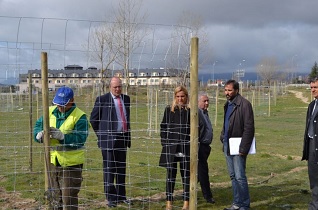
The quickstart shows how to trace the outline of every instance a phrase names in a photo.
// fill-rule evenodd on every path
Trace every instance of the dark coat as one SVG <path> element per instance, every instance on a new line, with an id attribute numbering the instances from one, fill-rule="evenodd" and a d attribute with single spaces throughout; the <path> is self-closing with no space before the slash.
<path id="1" fill-rule="evenodd" d="M 239 153 L 248 154 L 254 137 L 255 131 L 254 120 L 254 116 L 252 106 L 250 102 L 244 98 L 239 94 L 238 94 L 234 100 L 233 99 L 234 106 L 233 110 L 230 116 L 229 125 L 228 136 L 229 138 L 234 137 L 240 137 L 242 138 L 241 143 L 239 149 Z M 225 117 L 228 105 L 227 101 L 224 106 L 224 120 L 225 122 Z M 220 139 L 223 143 L 224 138 L 224 125 L 221 134 Z M 227 150 L 228 154 L 229 154 L 229 149 Z"/>
<path id="2" fill-rule="evenodd" d="M 315 103 L 315 100 L 313 100 L 308 106 L 306 118 L 306 124 L 304 136 L 303 153 L 302 160 L 308 160 L 309 154 L 309 145 L 308 132 L 308 128 L 311 117 Z M 318 163 L 318 149 L 317 144 L 318 138 L 317 133 L 318 135 L 318 126 L 317 119 L 318 115 L 317 113 L 315 117 L 314 115 L 314 122 L 313 120 L 314 126 L 314 136 L 315 146 L 316 147 L 315 152 L 315 162 Z"/>
<path id="3" fill-rule="evenodd" d="M 98 147 L 104 149 L 114 149 L 114 141 L 116 137 L 118 124 L 116 123 L 118 122 L 114 100 L 110 92 L 96 98 L 94 107 L 91 113 L 90 122 L 98 138 Z M 128 131 L 124 133 L 125 139 L 125 146 L 130 148 L 131 144 L 130 123 L 130 97 L 121 93 L 121 97 L 123 100 L 126 112 L 127 125 Z"/>
<path id="4" fill-rule="evenodd" d="M 205 121 L 204 110 L 200 109 L 198 109 L 198 113 L 199 127 L 199 133 L 198 131 L 199 137 L 199 141 L 201 144 L 199 145 L 203 144 L 210 145 L 212 143 L 213 137 L 213 128 L 211 123 L 212 130 L 211 139 L 204 139 L 205 135 L 207 131 L 207 125 Z"/>
<path id="5" fill-rule="evenodd" d="M 190 109 L 186 109 L 182 108 L 180 110 L 177 106 L 175 109 L 175 112 L 171 112 L 170 106 L 167 106 L 165 109 L 162 121 L 160 125 L 160 131 L 162 150 L 160 158 L 159 165 L 163 167 L 169 167 L 174 160 L 176 153 L 180 152 L 184 154 L 188 159 L 190 156 Z"/>

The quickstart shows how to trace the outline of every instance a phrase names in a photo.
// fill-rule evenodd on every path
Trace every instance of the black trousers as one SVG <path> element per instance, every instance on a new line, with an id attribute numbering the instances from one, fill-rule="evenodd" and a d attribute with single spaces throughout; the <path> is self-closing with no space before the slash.
<path id="1" fill-rule="evenodd" d="M 167 167 L 166 188 L 166 200 L 169 201 L 173 201 L 173 195 L 175 186 L 177 170 L 177 163 L 180 162 L 180 172 L 182 180 L 183 188 L 183 200 L 185 201 L 189 201 L 190 183 L 190 157 L 185 156 L 187 157 L 175 157 L 173 163 L 169 164 L 172 167 Z"/>
<path id="2" fill-rule="evenodd" d="M 118 202 L 119 201 L 126 200 L 126 190 L 125 186 L 126 168 L 126 159 L 127 149 L 124 143 L 124 137 L 119 137 L 115 140 L 115 145 L 113 150 L 101 150 L 103 158 L 104 186 L 104 190 L 106 197 L 108 201 Z"/>
<path id="3" fill-rule="evenodd" d="M 209 145 L 205 144 L 200 144 L 199 148 L 198 157 L 198 180 L 200 183 L 201 189 L 203 196 L 205 199 L 209 199 L 213 197 L 212 194 L 210 186 L 209 176 L 209 172 L 208 163 L 207 161 L 211 151 L 211 147 Z"/>
<path id="4" fill-rule="evenodd" d="M 318 166 L 317 162 L 313 161 L 315 160 L 315 151 L 316 147 L 315 142 L 313 139 L 309 139 L 309 149 L 308 168 L 308 172 L 310 184 L 311 192 L 312 190 L 312 201 L 310 202 L 308 210 L 317 210 L 318 208 Z"/>

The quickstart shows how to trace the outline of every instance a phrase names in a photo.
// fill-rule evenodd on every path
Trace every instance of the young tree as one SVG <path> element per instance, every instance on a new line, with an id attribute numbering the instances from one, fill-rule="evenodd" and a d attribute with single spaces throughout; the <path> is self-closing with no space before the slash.
<path id="1" fill-rule="evenodd" d="M 191 37 L 199 37 L 199 50 L 200 54 L 199 59 L 199 65 L 202 65 L 207 59 L 207 57 L 211 55 L 208 53 L 205 54 L 204 51 L 206 51 L 208 47 L 207 33 L 203 26 L 202 16 L 194 14 L 188 11 L 183 11 L 180 16 L 174 29 L 172 36 L 170 55 L 168 62 L 170 66 L 168 67 L 171 69 L 178 69 L 178 76 L 179 80 L 178 83 L 182 85 L 186 85 L 187 79 L 189 75 L 189 71 L 190 51 Z"/>
<path id="2" fill-rule="evenodd" d="M 270 85 L 272 81 L 280 76 L 279 74 L 278 67 L 276 59 L 271 57 L 266 57 L 268 58 L 263 58 L 260 63 L 256 68 L 257 72 L 260 77 L 265 83 L 265 84 Z"/>
<path id="3" fill-rule="evenodd" d="M 316 61 L 313 67 L 312 66 L 311 73 L 309 75 L 309 80 L 313 79 L 318 76 L 318 68 L 317 63 Z"/>
<path id="4" fill-rule="evenodd" d="M 127 93 L 129 86 L 129 78 L 130 60 L 133 53 L 140 45 L 145 35 L 146 37 L 146 31 L 144 23 L 147 15 L 145 13 L 141 13 L 142 0 L 120 0 L 118 5 L 118 9 L 114 11 L 115 22 L 114 23 L 114 38 L 117 43 L 122 43 L 118 49 L 118 53 L 116 57 L 116 63 L 123 67 L 124 73 L 125 82 L 126 86 L 125 92 Z"/>
<path id="5" fill-rule="evenodd" d="M 106 83 L 105 79 L 110 75 L 107 71 L 108 70 L 110 65 L 114 62 L 119 51 L 120 45 L 120 43 L 115 42 L 114 39 L 114 28 L 111 23 L 103 23 L 103 24 L 93 29 L 93 34 L 90 38 L 89 48 L 90 48 L 92 59 L 97 61 L 100 63 L 101 69 L 100 73 L 102 86 L 100 87 L 101 93 L 102 94 L 103 94 L 107 91 L 105 89 Z"/>
<path id="6" fill-rule="evenodd" d="M 142 0 L 118 0 L 118 7 L 111 10 L 110 17 L 114 18 L 113 22 L 109 21 L 104 22 L 93 30 L 93 34 L 90 39 L 89 48 L 93 53 L 91 53 L 93 59 L 98 61 L 101 65 L 101 79 L 102 85 L 101 89 L 104 94 L 105 90 L 105 80 L 104 76 L 107 76 L 107 70 L 111 64 L 116 63 L 124 69 L 123 73 L 125 88 L 125 92 L 127 93 L 129 86 L 129 76 L 130 60 L 133 53 L 140 44 L 143 38 L 147 34 L 143 24 L 147 14 L 141 14 L 141 10 Z"/>

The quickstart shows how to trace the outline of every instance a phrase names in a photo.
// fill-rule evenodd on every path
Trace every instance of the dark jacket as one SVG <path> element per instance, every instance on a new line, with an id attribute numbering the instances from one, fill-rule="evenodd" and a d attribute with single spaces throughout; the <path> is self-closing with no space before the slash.
<path id="1" fill-rule="evenodd" d="M 308 106 L 306 118 L 306 124 L 304 136 L 303 153 L 302 160 L 308 160 L 309 152 L 309 147 L 308 130 L 309 122 L 311 118 L 311 114 L 312 114 L 315 103 L 315 100 L 313 100 Z M 317 137 L 318 131 L 318 125 L 317 121 L 318 113 L 314 118 L 313 122 L 314 124 L 314 136 L 315 146 L 316 147 L 315 152 L 316 153 L 315 158 L 315 162 L 317 162 L 318 164 L 318 150 L 317 146 L 318 136 Z"/>
<path id="2" fill-rule="evenodd" d="M 105 93 L 107 94 L 97 97 L 95 102 L 94 107 L 91 113 L 90 122 L 97 136 L 98 140 L 98 147 L 102 149 L 114 149 L 114 141 L 118 132 L 117 133 L 118 122 L 114 100 L 111 93 Z M 123 134 L 125 137 L 125 147 L 131 147 L 130 124 L 130 97 L 121 93 L 121 97 L 123 100 L 126 111 L 126 115 L 128 132 L 126 132 Z"/>
<path id="3" fill-rule="evenodd" d="M 212 143 L 213 137 L 213 128 L 211 123 L 211 126 L 212 128 L 211 139 L 205 139 L 205 137 L 207 130 L 207 124 L 205 120 L 204 111 L 205 110 L 199 109 L 198 110 L 199 129 L 199 142 L 203 144 L 210 145 Z"/>
<path id="4" fill-rule="evenodd" d="M 167 106 L 164 112 L 163 119 L 160 125 L 160 131 L 162 150 L 160 158 L 159 165 L 163 167 L 169 167 L 174 160 L 176 153 L 180 152 L 184 154 L 188 159 L 190 155 L 190 109 L 186 109 L 182 108 L 180 110 L 177 106 L 175 109 L 175 112 L 171 112 L 170 106 Z"/>
<path id="5" fill-rule="evenodd" d="M 229 123 L 228 138 L 235 137 L 240 137 L 242 138 L 239 150 L 239 152 L 244 154 L 248 154 L 254 137 L 255 132 L 254 121 L 254 116 L 252 106 L 250 102 L 244 98 L 239 94 L 238 94 L 232 102 L 234 106 L 233 110 L 230 116 Z M 225 122 L 225 117 L 228 105 L 227 101 L 224 106 L 224 120 Z M 224 138 L 224 125 L 221 134 L 220 139 L 223 143 Z M 228 154 L 229 154 L 229 149 L 227 150 Z"/>

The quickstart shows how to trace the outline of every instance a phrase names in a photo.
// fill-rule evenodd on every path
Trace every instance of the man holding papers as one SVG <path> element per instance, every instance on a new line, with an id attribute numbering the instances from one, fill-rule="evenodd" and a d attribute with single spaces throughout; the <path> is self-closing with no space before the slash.
<path id="1" fill-rule="evenodd" d="M 224 106 L 224 123 L 220 138 L 223 144 L 223 148 L 226 159 L 229 174 L 232 182 L 233 199 L 232 205 L 224 210 L 245 210 L 250 209 L 250 199 L 247 179 L 245 171 L 246 167 L 246 160 L 252 144 L 255 132 L 253 111 L 251 103 L 239 94 L 239 83 L 234 80 L 227 80 L 224 91 L 227 101 Z M 231 145 L 229 143 L 229 138 L 235 138 L 240 141 L 238 153 L 237 155 L 230 155 L 230 149 Z"/>

